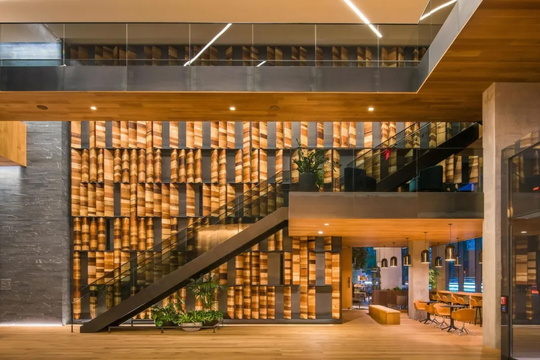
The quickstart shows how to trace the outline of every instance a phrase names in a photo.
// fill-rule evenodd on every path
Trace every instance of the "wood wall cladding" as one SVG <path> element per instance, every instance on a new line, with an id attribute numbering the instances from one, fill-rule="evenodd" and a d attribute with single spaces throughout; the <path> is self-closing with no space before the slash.
<path id="1" fill-rule="evenodd" d="M 405 123 L 307 122 L 147 122 L 143 121 L 117 122 L 72 122 L 71 165 L 71 179 L 73 238 L 74 299 L 79 297 L 81 288 L 135 257 L 143 260 L 158 243 L 167 248 L 171 243 L 171 237 L 202 216 L 219 216 L 227 204 L 243 194 L 247 201 L 259 200 L 244 208 L 244 215 L 257 218 L 265 216 L 275 210 L 278 205 L 274 199 L 265 200 L 265 191 L 258 191 L 256 185 L 276 176 L 279 182 L 281 171 L 292 169 L 294 177 L 298 177 L 290 160 L 296 156 L 299 143 L 311 149 L 323 149 L 326 158 L 334 163 L 334 167 L 327 164 L 324 169 L 325 189 L 339 190 L 336 180 L 340 175 L 339 167 L 346 164 L 370 147 L 390 138 L 405 127 Z M 319 240 L 312 238 L 288 238 L 282 231 L 272 235 L 258 246 L 239 256 L 243 260 L 224 265 L 218 271 L 221 282 L 229 284 L 226 310 L 235 319 L 302 319 L 339 318 L 339 271 L 332 239 Z M 461 156 L 444 163 L 446 180 L 473 181 L 479 177 L 481 158 Z M 166 274 L 183 259 L 179 258 L 169 262 L 163 262 L 138 277 L 135 286 L 141 287 Z M 83 306 L 76 304 L 76 318 L 86 318 L 95 314 L 96 298 Z M 123 295 L 113 288 L 106 304 L 118 303 Z M 377 173 L 376 165 L 365 162 L 365 167 L 369 174 Z M 408 144 L 411 148 L 420 146 L 420 141 Z M 280 53 L 274 47 L 275 61 Z M 328 310 L 322 316 L 319 308 Z M 300 59 L 304 50 L 298 49 Z M 435 142 L 438 129 L 434 129 Z"/>
<path id="2" fill-rule="evenodd" d="M 252 66 L 267 60 L 266 66 L 312 66 L 315 58 L 315 66 L 327 66 L 342 67 L 349 66 L 368 67 L 373 66 L 373 60 L 379 60 L 382 67 L 401 67 L 406 66 L 405 61 L 412 63 L 414 67 L 422 58 L 426 51 L 426 47 L 410 46 L 406 47 L 384 46 L 302 46 L 295 45 L 286 46 L 214 45 L 206 49 L 196 61 L 195 65 L 200 66 L 231 65 L 240 64 L 244 66 Z M 97 65 L 120 66 L 128 64 L 135 65 L 157 66 L 170 65 L 183 65 L 192 56 L 200 52 L 201 47 L 197 45 L 130 45 L 127 50 L 125 44 L 107 45 L 97 45 L 75 44 L 67 44 L 66 55 L 68 60 L 76 60 L 85 65 Z"/>

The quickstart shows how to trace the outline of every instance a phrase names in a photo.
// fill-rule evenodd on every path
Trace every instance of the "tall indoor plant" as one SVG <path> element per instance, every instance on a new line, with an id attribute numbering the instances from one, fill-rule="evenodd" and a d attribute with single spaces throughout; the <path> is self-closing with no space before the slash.
<path id="1" fill-rule="evenodd" d="M 207 274 L 194 279 L 191 279 L 188 288 L 193 295 L 196 301 L 200 301 L 202 309 L 197 312 L 205 326 L 206 325 L 213 325 L 223 319 L 223 313 L 218 310 L 213 310 L 214 305 L 217 301 L 218 294 L 225 287 L 219 283 L 219 278 L 213 274 Z"/>
<path id="2" fill-rule="evenodd" d="M 298 158 L 292 160 L 295 165 L 296 165 L 299 172 L 299 182 L 298 191 L 316 191 L 321 188 L 324 182 L 323 176 L 324 176 L 323 166 L 326 161 L 323 150 L 319 149 L 309 150 L 305 150 L 300 147 L 298 151 Z M 297 139 L 297 141 L 300 146 L 300 142 Z"/>

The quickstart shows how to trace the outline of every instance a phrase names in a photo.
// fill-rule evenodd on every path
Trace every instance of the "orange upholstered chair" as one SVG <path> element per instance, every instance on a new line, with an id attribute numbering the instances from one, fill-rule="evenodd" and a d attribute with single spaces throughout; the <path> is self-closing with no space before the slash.
<path id="1" fill-rule="evenodd" d="M 427 304 L 418 300 L 417 300 L 413 302 L 413 305 L 416 312 L 416 317 L 415 319 L 421 322 L 426 320 L 426 318 L 422 319 L 422 312 L 425 312 L 426 310 L 426 306 Z"/>
<path id="2" fill-rule="evenodd" d="M 437 319 L 437 315 L 435 311 L 435 308 L 433 304 L 427 304 L 425 308 L 427 313 L 430 315 L 430 319 L 429 324 L 427 321 L 426 324 L 428 324 L 440 325 L 440 323 Z"/>
<path id="3" fill-rule="evenodd" d="M 446 323 L 446 319 L 449 319 L 451 313 L 450 308 L 446 307 L 444 307 L 444 304 L 436 303 L 438 304 L 434 304 L 434 308 L 435 312 L 436 315 L 442 317 L 443 320 L 439 325 L 440 328 L 443 329 L 447 328 L 450 324 Z"/>
<path id="4" fill-rule="evenodd" d="M 464 333 L 470 334 L 469 333 L 469 331 L 465 328 L 465 324 L 468 323 L 472 323 L 475 319 L 476 311 L 477 310 L 468 308 L 466 309 L 462 309 L 452 312 L 451 315 L 455 322 L 456 321 L 460 321 L 464 324 L 462 326 L 459 330 L 458 328 L 459 334 L 460 336 Z"/>

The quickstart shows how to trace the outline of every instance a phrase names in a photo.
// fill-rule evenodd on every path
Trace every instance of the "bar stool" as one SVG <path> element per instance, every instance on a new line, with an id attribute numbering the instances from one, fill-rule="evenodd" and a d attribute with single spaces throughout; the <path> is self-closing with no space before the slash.
<path id="1" fill-rule="evenodd" d="M 477 319 L 479 318 L 479 323 L 481 327 L 482 325 L 482 299 L 478 299 L 473 297 L 471 297 L 470 303 L 471 307 L 475 310 L 474 325 L 478 324 L 477 323 Z"/>
<path id="2" fill-rule="evenodd" d="M 466 300 L 464 296 L 456 295 L 454 296 L 453 297 L 453 303 L 456 304 L 467 306 L 469 306 L 469 304 L 467 300 Z"/>

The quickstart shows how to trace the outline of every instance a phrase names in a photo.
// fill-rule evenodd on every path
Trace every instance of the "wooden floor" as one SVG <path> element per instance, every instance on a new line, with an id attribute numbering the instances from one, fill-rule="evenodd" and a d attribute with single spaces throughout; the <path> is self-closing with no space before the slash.
<path id="1" fill-rule="evenodd" d="M 475 336 L 460 336 L 412 321 L 402 314 L 401 325 L 380 325 L 372 320 L 364 311 L 346 311 L 344 317 L 347 321 L 343 325 L 261 326 L 239 326 L 223 327 L 216 335 L 208 330 L 192 333 L 175 330 L 160 334 L 158 330 L 121 331 L 93 334 L 70 333 L 70 327 L 0 327 L 0 359 L 27 359 L 46 360 L 71 359 L 75 360 L 122 359 L 257 359 L 410 359 L 500 359 L 499 351 L 482 347 L 481 327 L 470 326 Z"/>

